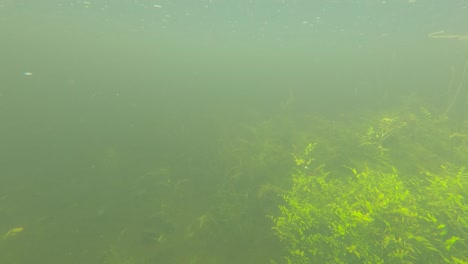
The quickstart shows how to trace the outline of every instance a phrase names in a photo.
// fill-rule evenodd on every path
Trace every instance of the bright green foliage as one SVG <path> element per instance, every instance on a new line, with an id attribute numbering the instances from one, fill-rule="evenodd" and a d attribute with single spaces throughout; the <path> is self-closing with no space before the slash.
<path id="1" fill-rule="evenodd" d="M 291 190 L 283 195 L 285 203 L 280 209 L 280 216 L 273 218 L 275 232 L 290 252 L 285 258 L 285 262 L 294 264 L 307 263 L 468 263 L 468 252 L 465 240 L 468 236 L 468 208 L 464 193 L 468 185 L 468 174 L 462 169 L 452 165 L 442 166 L 438 172 L 426 172 L 418 177 L 403 177 L 395 168 L 390 172 L 383 172 L 369 167 L 361 171 L 352 168 L 348 175 L 331 175 L 321 170 L 311 173 L 303 164 L 311 160 L 312 148 L 308 147 L 304 154 L 294 155 L 296 166 L 293 175 L 293 185 Z"/>

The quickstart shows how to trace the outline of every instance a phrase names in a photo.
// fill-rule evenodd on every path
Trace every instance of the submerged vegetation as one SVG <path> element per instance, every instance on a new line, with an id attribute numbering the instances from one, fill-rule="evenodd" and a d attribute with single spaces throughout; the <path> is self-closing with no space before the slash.
<path id="1" fill-rule="evenodd" d="M 240 251 L 246 263 L 468 263 L 468 205 L 467 200 L 468 172 L 465 168 L 468 157 L 468 123 L 433 113 L 433 109 L 422 104 L 411 104 L 391 111 L 387 110 L 354 118 L 347 116 L 335 119 L 291 111 L 280 113 L 276 116 L 257 117 L 247 122 L 232 121 L 228 118 L 213 123 L 216 137 L 209 139 L 216 142 L 185 152 L 174 159 L 170 156 L 161 156 L 135 168 L 129 167 L 130 155 L 117 147 L 109 147 L 96 156 L 96 183 L 112 188 L 102 188 L 99 195 L 91 198 L 109 206 L 96 208 L 97 215 L 88 217 L 94 221 L 74 224 L 85 228 L 94 225 L 99 231 L 100 242 L 96 254 L 105 264 L 158 263 L 238 263 Z M 11 245 L 20 238 L 27 239 L 30 226 L 16 237 L 8 233 L 2 243 Z M 63 220 L 43 218 L 44 230 Z"/>
<path id="2" fill-rule="evenodd" d="M 434 107 L 420 98 L 409 98 L 410 102 L 391 108 L 362 108 L 347 112 L 334 109 L 332 114 L 313 111 L 305 106 L 295 108 L 290 90 L 290 99 L 277 112 L 239 111 L 236 106 L 231 117 L 227 112 L 202 119 L 192 117 L 185 123 L 160 125 L 157 120 L 154 125 L 157 134 L 142 135 L 142 145 L 116 143 L 95 148 L 87 157 L 92 165 L 72 172 L 73 184 L 63 185 L 72 193 L 64 203 L 55 204 L 60 213 L 50 211 L 55 200 L 40 201 L 45 205 L 38 219 L 18 221 L 12 215 L 16 208 L 7 205 L 8 195 L 0 196 L 0 216 L 4 219 L 2 244 L 9 253 L 25 244 L 46 245 L 39 241 L 59 241 L 55 247 L 62 246 L 64 240 L 76 243 L 64 250 L 53 250 L 59 263 L 70 256 L 68 248 L 74 247 L 99 262 L 109 264 L 156 263 L 226 264 L 235 263 L 468 263 L 468 205 L 467 201 L 468 171 L 465 167 L 468 159 L 468 122 L 464 120 L 459 102 L 466 99 L 464 77 L 458 81 L 451 81 L 451 97 L 445 106 Z M 30 263 L 10 254 L 0 256 L 1 263 Z M 31 234 L 36 234 L 37 243 L 30 243 Z M 462 75 L 468 73 L 466 62 Z M 77 259 L 78 263 L 91 262 Z"/>
<path id="3" fill-rule="evenodd" d="M 283 203 L 280 207 L 280 213 L 272 217 L 276 234 L 287 248 L 289 252 L 277 262 L 298 263 L 467 263 L 468 211 L 467 195 L 468 177 L 463 161 L 467 161 L 466 141 L 454 138 L 465 138 L 458 130 L 452 131 L 445 121 L 433 117 L 427 109 L 421 108 L 418 112 L 377 119 L 361 136 L 360 155 L 331 165 L 345 167 L 345 171 L 328 173 L 326 164 L 317 163 L 316 158 L 322 154 L 315 149 L 316 144 L 309 144 L 304 151 L 293 154 L 295 165 L 292 176 L 293 184 L 290 190 L 282 193 Z M 467 131 L 465 123 L 462 131 Z"/>

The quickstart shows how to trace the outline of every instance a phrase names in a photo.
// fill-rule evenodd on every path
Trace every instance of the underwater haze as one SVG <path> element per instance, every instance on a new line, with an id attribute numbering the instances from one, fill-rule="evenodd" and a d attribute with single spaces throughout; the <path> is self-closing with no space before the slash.
<path id="1" fill-rule="evenodd" d="M 468 263 L 468 174 L 464 171 L 468 158 L 468 1 L 425 0 L 199 0 L 0 0 L 0 263 L 115 264 L 356 263 Z"/>

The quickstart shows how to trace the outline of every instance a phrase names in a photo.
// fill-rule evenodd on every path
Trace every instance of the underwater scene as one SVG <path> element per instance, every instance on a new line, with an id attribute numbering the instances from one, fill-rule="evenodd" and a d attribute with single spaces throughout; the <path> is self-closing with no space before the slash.
<path id="1" fill-rule="evenodd" d="M 468 263 L 468 1 L 405 0 L 55 0 L 0 0 L 0 264 L 260 264 L 288 264 Z"/>

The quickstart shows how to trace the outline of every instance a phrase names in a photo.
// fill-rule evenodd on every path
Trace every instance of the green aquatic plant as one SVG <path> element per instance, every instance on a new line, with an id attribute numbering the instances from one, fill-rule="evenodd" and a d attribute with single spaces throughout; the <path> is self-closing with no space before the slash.
<path id="1" fill-rule="evenodd" d="M 373 149 L 372 155 L 375 155 L 381 159 L 386 159 L 387 157 L 388 148 L 385 147 L 384 144 L 390 137 L 394 135 L 407 125 L 406 121 L 401 121 L 399 117 L 382 117 L 378 122 L 377 126 L 370 126 L 365 134 L 361 139 L 361 144 L 364 146 L 368 146 Z"/>
<path id="2" fill-rule="evenodd" d="M 439 172 L 426 172 L 423 178 L 419 178 L 400 175 L 397 169 L 393 167 L 391 172 L 383 172 L 375 168 L 368 167 L 360 171 L 353 169 L 346 175 L 332 175 L 321 169 L 311 173 L 309 167 L 313 164 L 311 155 L 314 143 L 307 147 L 305 152 L 293 155 L 296 163 L 293 173 L 293 184 L 291 190 L 282 195 L 284 202 L 280 207 L 280 215 L 271 217 L 274 223 L 273 230 L 289 251 L 283 260 L 287 263 L 412 263 L 416 261 L 423 263 L 463 263 L 468 261 L 464 239 L 467 235 L 468 208 L 464 195 L 468 177 L 463 168 L 452 166 L 443 166 Z"/>

